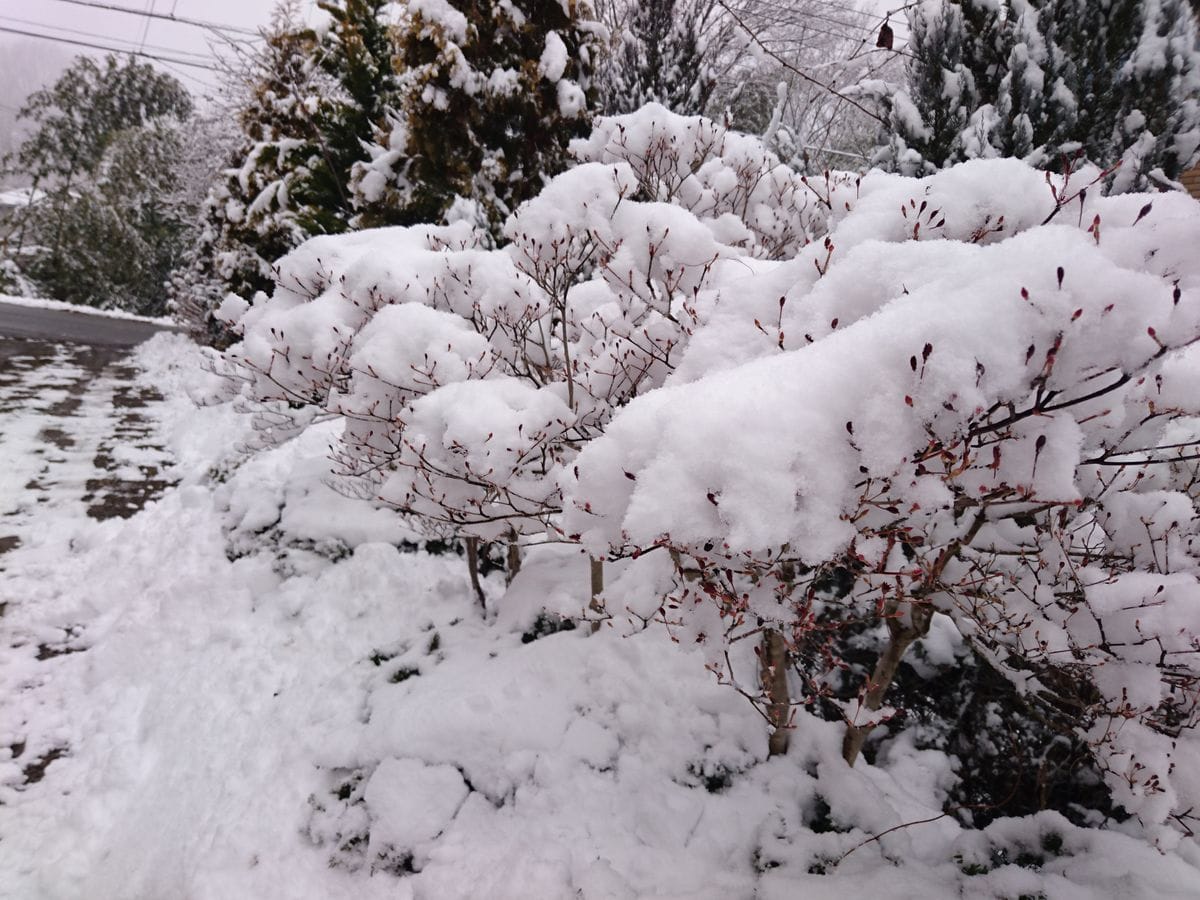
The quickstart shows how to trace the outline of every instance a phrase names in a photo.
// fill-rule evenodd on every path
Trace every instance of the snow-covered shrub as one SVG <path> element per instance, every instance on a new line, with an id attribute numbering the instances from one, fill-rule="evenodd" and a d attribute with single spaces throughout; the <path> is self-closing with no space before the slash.
<path id="1" fill-rule="evenodd" d="M 1200 210 L 1183 195 L 1100 197 L 1095 169 L 1050 177 L 1014 160 L 975 161 L 921 180 L 874 172 L 855 184 L 830 184 L 821 216 L 787 259 L 769 260 L 746 201 L 722 211 L 714 198 L 739 189 L 735 164 L 702 144 L 705 125 L 651 108 L 625 120 L 602 120 L 587 161 L 556 178 L 505 223 L 506 246 L 490 250 L 468 225 L 381 230 L 313 240 L 284 259 L 273 297 L 226 301 L 245 338 L 228 356 L 245 370 L 253 397 L 344 420 L 333 452 L 336 470 L 361 496 L 411 515 L 426 526 L 487 541 L 540 535 L 615 561 L 605 598 L 609 613 L 666 622 L 679 640 L 707 647 L 709 667 L 767 710 L 779 749 L 798 703 L 818 703 L 847 721 L 845 757 L 853 762 L 875 724 L 891 715 L 884 697 L 908 649 L 939 621 L 1091 746 L 1116 801 L 1151 826 L 1182 818 L 1200 793 L 1192 731 L 1197 690 L 1197 536 L 1198 359 L 1189 348 L 1200 334 Z M 882 646 L 873 675 L 847 691 L 843 652 L 850 633 L 869 643 L 873 628 Z M 757 684 L 739 670 L 754 643 L 762 667 Z"/>
<path id="2" fill-rule="evenodd" d="M 634 181 L 628 167 L 593 164 L 568 171 L 517 213 L 507 227 L 513 242 L 502 251 L 475 250 L 466 225 L 397 229 L 313 240 L 281 262 L 279 284 L 271 300 L 253 305 L 241 321 L 246 338 L 231 354 L 250 372 L 256 398 L 314 406 L 345 417 L 346 431 L 336 451 L 341 474 L 356 478 L 361 489 L 396 508 L 488 537 L 545 529 L 560 506 L 555 471 L 632 396 L 662 383 L 699 315 L 696 304 L 718 260 L 736 255 L 693 216 L 670 205 L 625 201 Z"/>
<path id="3" fill-rule="evenodd" d="M 738 304 L 724 303 L 695 338 L 666 386 L 630 403 L 580 455 L 566 478 L 565 528 L 594 552 L 636 557 L 667 593 L 649 589 L 615 598 L 640 619 L 665 619 L 681 641 L 707 646 L 711 667 L 765 705 L 777 730 L 785 726 L 777 684 L 760 691 L 731 669 L 730 645 L 765 633 L 782 637 L 783 647 L 764 641 L 769 683 L 779 665 L 797 664 L 802 702 L 834 694 L 838 627 L 857 620 L 885 625 L 887 636 L 873 675 L 844 708 L 847 759 L 853 761 L 873 724 L 889 714 L 884 695 L 906 650 L 940 614 L 1029 697 L 1057 709 L 1092 746 L 1116 801 L 1151 827 L 1184 818 L 1200 798 L 1200 744 L 1194 732 L 1200 695 L 1200 551 L 1196 459 L 1200 454 L 1200 266 L 1191 250 L 1200 242 L 1200 206 L 1183 195 L 1100 197 L 1044 177 L 1015 161 L 973 162 L 922 180 L 873 174 L 862 181 L 860 201 L 834 227 L 827 242 L 744 281 Z"/>
<path id="4" fill-rule="evenodd" d="M 427 292 L 426 284 L 438 270 L 446 247 L 473 246 L 474 235 L 468 225 L 399 227 L 311 239 L 278 261 L 275 288 L 269 300 L 260 294 L 252 303 L 231 294 L 218 313 L 224 320 L 236 322 L 244 337 L 230 354 L 252 377 L 251 393 L 258 399 L 324 407 L 350 376 L 348 359 L 355 336 L 381 307 L 423 299 Z M 404 277 L 393 277 L 402 265 Z"/>
<path id="5" fill-rule="evenodd" d="M 558 529 L 553 519 L 561 509 L 557 474 L 630 398 L 663 384 L 701 321 L 720 303 L 719 284 L 746 271 L 739 262 L 758 241 L 730 209 L 700 217 L 678 205 L 678 190 L 639 200 L 639 173 L 625 161 L 584 163 L 558 177 L 510 218 L 503 232 L 509 243 L 499 250 L 480 249 L 484 239 L 465 223 L 372 231 L 314 239 L 280 261 L 276 291 L 250 306 L 236 298 L 226 303 L 226 316 L 239 319 L 245 338 L 229 355 L 248 372 L 254 398 L 314 408 L 345 418 L 345 434 L 334 451 L 338 470 L 359 492 L 396 508 L 485 539 Z M 638 134 L 652 134 L 662 121 L 680 134 L 704 120 L 680 118 L 653 106 L 626 121 Z M 706 209 L 731 202 L 738 178 L 722 157 L 707 166 L 714 181 L 731 180 L 727 193 L 708 191 Z M 653 167 L 677 166 L 664 143 L 638 158 Z M 759 179 L 780 166 L 764 155 Z M 740 210 L 748 209 L 749 195 L 741 192 Z"/>
<path id="6" fill-rule="evenodd" d="M 572 142 L 572 153 L 582 161 L 629 163 L 637 177 L 638 198 L 670 203 L 683 207 L 703 219 L 728 222 L 729 236 L 753 256 L 769 259 L 791 259 L 804 245 L 825 235 L 833 206 L 841 207 L 852 200 L 857 178 L 851 174 L 826 172 L 822 179 L 811 179 L 786 166 L 755 136 L 739 133 L 714 120 L 699 116 L 678 116 L 657 104 L 649 104 L 634 114 L 599 118 L 590 137 Z"/>

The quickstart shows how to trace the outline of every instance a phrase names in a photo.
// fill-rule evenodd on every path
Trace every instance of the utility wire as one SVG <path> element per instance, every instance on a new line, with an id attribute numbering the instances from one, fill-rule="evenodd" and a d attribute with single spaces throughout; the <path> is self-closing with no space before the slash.
<path id="1" fill-rule="evenodd" d="M 761 10 L 767 10 L 787 14 L 790 18 L 775 19 L 772 24 L 803 29 L 803 33 L 798 35 L 765 38 L 755 41 L 761 45 L 793 45 L 801 42 L 805 34 L 816 34 L 856 44 L 857 48 L 851 58 L 858 58 L 864 49 L 874 50 L 875 26 L 871 24 L 854 26 L 857 31 L 853 34 L 815 26 L 808 21 L 810 17 L 804 10 L 796 10 L 784 5 L 766 0 L 757 0 L 757 7 Z M 898 48 L 884 51 L 890 54 L 913 57 L 908 51 Z M 811 17 L 820 20 L 825 18 L 818 15 Z M 729 12 L 729 7 L 720 2 Z"/>
<path id="2" fill-rule="evenodd" d="M 259 36 L 257 31 L 236 26 L 183 17 L 172 14 L 133 9 L 121 5 L 102 2 L 98 0 L 55 0 L 58 2 L 87 7 L 119 12 L 151 19 L 159 19 L 186 25 L 195 26 L 217 31 L 246 35 L 254 37 Z"/>
<path id="3" fill-rule="evenodd" d="M 880 22 L 888 22 L 887 16 L 878 16 L 861 11 L 849 10 L 859 16 L 858 21 L 851 21 L 815 12 L 805 6 L 798 7 L 779 0 L 754 0 L 753 7 L 780 16 L 773 24 L 803 25 L 811 30 L 830 36 L 842 37 L 848 40 L 859 40 L 869 35 L 869 39 L 873 40 L 878 30 Z M 851 30 L 854 36 L 838 31 L 821 31 L 808 22 L 812 18 L 826 24 L 827 29 L 830 25 Z M 824 3 L 820 0 L 808 0 L 809 3 L 819 3 L 823 6 L 833 6 L 840 9 L 850 9 L 835 4 Z"/>
<path id="4" fill-rule="evenodd" d="M 820 3 L 856 13 L 865 18 L 854 24 L 812 12 L 804 5 L 798 8 L 780 0 L 754 0 L 745 7 L 760 13 L 773 14 L 780 17 L 772 20 L 772 25 L 803 29 L 808 34 L 816 34 L 856 44 L 857 48 L 851 59 L 859 58 L 864 50 L 875 50 L 876 24 L 864 20 L 869 16 L 877 21 L 887 22 L 887 16 L 878 16 L 821 0 L 806 0 L 810 3 Z M 762 43 L 777 45 L 799 44 L 806 34 L 764 39 Z M 813 25 L 812 18 L 822 22 L 835 22 L 850 29 L 853 33 Z M 897 48 L 886 52 L 904 56 L 912 56 L 908 51 Z"/>
<path id="5" fill-rule="evenodd" d="M 153 21 L 155 5 L 155 0 L 148 0 L 145 19 L 138 48 L 139 53 L 144 49 L 147 41 L 149 29 Z"/>
<path id="6" fill-rule="evenodd" d="M 873 19 L 878 22 L 887 22 L 891 18 L 917 5 L 915 2 L 902 3 L 896 8 L 883 13 L 872 12 L 829 0 L 808 0 L 810 2 Z"/>
<path id="7" fill-rule="evenodd" d="M 809 29 L 830 36 L 842 37 L 848 40 L 857 40 L 864 35 L 870 35 L 863 40 L 873 40 L 879 26 L 888 22 L 916 4 L 910 3 L 901 6 L 887 14 L 873 13 L 825 0 L 807 0 L 807 3 L 838 9 L 859 17 L 859 22 L 852 22 L 815 12 L 806 6 L 797 7 L 783 0 L 753 0 L 750 7 L 789 17 L 777 21 L 777 24 L 805 24 L 807 19 L 814 18 L 824 22 L 848 28 L 856 32 L 854 37 L 844 34 L 818 30 L 809 25 Z"/>
<path id="8" fill-rule="evenodd" d="M 0 33 L 12 34 L 20 36 L 36 38 L 62 43 L 121 54 L 140 57 L 173 64 L 212 71 L 219 71 L 218 67 L 194 61 L 143 52 L 117 47 L 109 46 L 62 37 L 7 27 L 0 25 Z"/>
<path id="9" fill-rule="evenodd" d="M 134 42 L 89 31 L 69 28 L 38 21 L 3 15 L 0 15 L 0 21 L 38 27 L 99 40 L 119 41 L 124 44 Z M 137 50 L 147 49 L 174 54 L 185 57 L 193 57 L 199 60 L 211 61 L 212 57 L 208 54 L 153 44 L 145 44 Z"/>
<path id="10" fill-rule="evenodd" d="M 173 64 L 165 61 L 161 61 L 161 65 L 170 71 L 179 78 L 191 82 L 195 87 L 191 90 L 192 96 L 207 100 L 213 100 L 211 92 L 212 88 L 212 84 L 199 77 L 179 68 Z"/>

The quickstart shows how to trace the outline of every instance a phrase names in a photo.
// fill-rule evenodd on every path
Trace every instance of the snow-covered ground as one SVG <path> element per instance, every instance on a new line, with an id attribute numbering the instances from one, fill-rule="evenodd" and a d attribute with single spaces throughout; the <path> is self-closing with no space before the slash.
<path id="1" fill-rule="evenodd" d="M 549 548 L 529 559 L 501 608 L 484 615 L 474 601 L 461 558 L 414 548 L 420 539 L 390 515 L 333 493 L 322 481 L 333 424 L 313 426 L 280 448 L 252 451 L 249 416 L 229 404 L 197 405 L 213 387 L 199 351 L 178 335 L 159 335 L 136 352 L 143 379 L 167 397 L 145 411 L 180 483 L 132 518 L 97 521 L 62 488 L 12 520 L 22 543 L 2 557 L 0 665 L 0 896 L 18 898 L 193 898 L 197 900 L 374 898 L 737 898 L 908 897 L 1193 898 L 1200 894 L 1200 851 L 1188 840 L 1168 854 L 1120 832 L 1079 829 L 1052 812 L 969 831 L 941 811 L 954 774 L 947 755 L 897 742 L 879 753 L 877 766 L 841 762 L 841 727 L 801 714 L 788 756 L 768 761 L 764 726 L 751 706 L 705 671 L 702 660 L 655 627 L 630 636 L 617 627 L 552 631 L 538 611 L 578 612 L 586 560 Z M 5 432 L 4 503 L 21 487 L 35 423 L 10 410 Z M 28 389 L 43 395 L 70 376 L 61 364 Z"/>

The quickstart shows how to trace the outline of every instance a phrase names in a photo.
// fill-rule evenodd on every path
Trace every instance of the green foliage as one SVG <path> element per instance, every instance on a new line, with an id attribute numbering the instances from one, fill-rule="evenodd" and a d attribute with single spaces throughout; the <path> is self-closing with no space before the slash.
<path id="1" fill-rule="evenodd" d="M 467 215 L 497 235 L 507 214 L 565 167 L 568 140 L 585 132 L 595 105 L 591 63 L 599 48 L 591 8 L 579 0 L 567 6 L 555 0 L 494 0 L 412 5 L 398 24 L 389 19 L 395 4 L 382 0 L 321 0 L 332 26 L 321 36 L 299 24 L 295 3 L 279 9 L 261 51 L 241 77 L 244 95 L 238 117 L 242 136 L 227 168 L 205 203 L 203 229 L 185 275 L 175 281 L 174 302 L 196 331 L 219 343 L 226 338 L 211 311 L 230 292 L 246 297 L 272 286 L 271 264 L 311 236 L 368 227 L 438 221 Z"/>
<path id="2" fill-rule="evenodd" d="M 375 211 L 366 223 L 352 186 L 354 169 L 366 156 L 364 149 L 387 128 L 390 110 L 397 102 L 397 81 L 392 62 L 392 36 L 386 0 L 322 0 L 319 7 L 331 17 L 331 28 L 321 36 L 302 24 L 295 3 L 279 6 L 259 52 L 238 76 L 240 135 L 226 167 L 204 202 L 202 230 L 185 272 L 175 280 L 172 292 L 176 308 L 199 336 L 219 345 L 231 337 L 210 313 L 229 292 L 247 297 L 272 287 L 272 264 L 310 236 L 343 232 L 353 227 L 391 223 Z"/>
<path id="3" fill-rule="evenodd" d="M 1041 120 L 1034 118 L 1033 152 L 1041 151 L 1043 165 L 1056 165 L 1061 154 L 1078 152 L 1103 168 L 1121 163 L 1121 169 L 1110 181 L 1110 188 L 1120 191 L 1153 189 L 1176 177 L 1194 161 L 1200 145 L 1200 53 L 1196 45 L 1196 20 L 1184 0 L 1106 0 L 1100 3 L 1083 0 L 1027 0 L 1036 29 L 1029 42 L 1043 45 L 1041 66 L 1044 90 Z"/>
<path id="4" fill-rule="evenodd" d="M 1013 24 L 1001 14 L 1000 6 L 987 0 L 951 0 L 941 3 L 918 3 L 909 13 L 910 38 L 906 68 L 907 86 L 904 97 L 892 97 L 886 107 L 891 125 L 885 148 L 876 160 L 885 167 L 911 174 L 926 174 L 978 154 L 973 150 L 979 139 L 970 132 L 971 126 L 987 128 L 985 123 L 971 121 L 981 107 L 994 105 L 999 99 L 1012 45 Z"/>
<path id="5" fill-rule="evenodd" d="M 329 199 L 312 188 L 311 169 L 321 160 L 313 120 L 327 101 L 320 74 L 311 63 L 316 46 L 313 35 L 296 26 L 284 10 L 276 19 L 250 69 L 241 76 L 247 89 L 237 116 L 242 136 L 231 155 L 229 164 L 205 201 L 203 232 L 189 272 L 185 292 L 209 292 L 216 301 L 230 291 L 246 296 L 271 287 L 271 264 L 310 235 L 318 222 L 329 220 L 321 205 Z M 207 311 L 208 301 L 199 305 Z"/>
<path id="6" fill-rule="evenodd" d="M 1122 190 L 1145 190 L 1162 184 L 1156 169 L 1168 179 L 1175 180 L 1196 161 L 1200 151 L 1200 46 L 1197 42 L 1197 24 L 1183 0 L 1159 0 L 1155 3 L 1141 4 L 1142 40 L 1123 68 L 1115 120 L 1116 152 L 1120 152 L 1123 165 L 1113 185 Z"/>
<path id="7" fill-rule="evenodd" d="M 867 88 L 890 122 L 876 159 L 882 165 L 911 174 L 929 172 L 970 158 L 1014 155 L 1040 167 L 1059 168 L 1063 156 L 1081 155 L 1101 167 L 1122 166 L 1108 184 L 1112 190 L 1144 190 L 1163 185 L 1193 164 L 1200 149 L 1200 53 L 1196 46 L 1196 21 L 1184 0 L 1010 0 L 1003 6 L 994 0 L 924 0 L 909 11 L 910 37 L 906 84 L 902 89 Z"/>
<path id="8" fill-rule="evenodd" d="M 1060 61 L 1056 67 L 1077 102 L 1073 121 L 1060 127 L 1055 137 L 1058 144 L 1078 144 L 1095 160 L 1113 162 L 1114 132 L 1122 101 L 1121 96 L 1122 67 L 1136 52 L 1141 32 L 1140 0 L 1109 0 L 1099 3 L 1082 0 L 1046 0 L 1041 9 L 1044 33 L 1057 49 Z"/>
<path id="9" fill-rule="evenodd" d="M 1038 28 L 1046 21 L 1039 17 L 1039 10 L 1031 2 L 1019 2 L 1011 5 L 1012 45 L 1008 53 L 1007 68 L 996 102 L 998 116 L 994 141 L 1000 155 L 1022 158 L 1034 165 L 1046 165 L 1057 149 L 1054 142 L 1056 132 L 1069 128 L 1075 117 L 1075 107 L 1059 71 L 1061 54 L 1051 51 L 1053 44 Z"/>
<path id="10" fill-rule="evenodd" d="M 7 243 L 14 264 L 45 293 L 59 299 L 91 305 L 120 307 L 147 314 L 163 311 L 165 282 L 180 257 L 187 230 L 187 213 L 174 202 L 178 185 L 175 163 L 183 140 L 178 126 L 192 114 L 191 98 L 177 80 L 144 65 L 110 56 L 100 63 L 89 57 L 79 57 L 54 85 L 32 95 L 20 114 L 34 125 L 31 133 L 6 167 L 32 180 L 40 199 L 21 210 L 14 234 Z"/>
<path id="11" fill-rule="evenodd" d="M 599 49 L 591 8 L 582 0 L 454 0 L 442 8 L 428 4 L 412 10 L 408 28 L 401 40 L 400 64 L 410 77 L 404 110 L 407 128 L 406 157 L 401 198 L 405 221 L 440 221 L 463 199 L 472 203 L 476 218 L 498 234 L 500 222 L 519 204 L 537 194 L 547 179 L 565 168 L 568 140 L 584 133 L 596 104 L 592 82 L 592 60 Z"/>
<path id="12" fill-rule="evenodd" d="M 318 63 L 341 92 L 336 102 L 323 106 L 314 118 L 315 132 L 321 136 L 322 163 L 312 170 L 312 190 L 325 198 L 324 206 L 331 220 L 313 222 L 309 230 L 314 233 L 344 230 L 354 220 L 355 227 L 392 224 L 385 210 L 358 208 L 351 187 L 354 166 L 364 160 L 364 147 L 389 132 L 394 107 L 399 103 L 398 80 L 393 67 L 393 35 L 387 17 L 390 0 L 320 0 L 318 6 L 332 17 L 333 26 L 317 51 Z"/>
<path id="13" fill-rule="evenodd" d="M 645 0 L 632 6 L 627 26 L 619 36 L 617 45 L 606 58 L 598 79 L 605 115 L 615 115 L 633 112 L 649 102 L 659 103 L 674 112 L 684 115 L 702 114 L 715 86 L 715 76 L 701 35 L 708 20 L 716 14 L 717 6 L 708 0 Z"/>

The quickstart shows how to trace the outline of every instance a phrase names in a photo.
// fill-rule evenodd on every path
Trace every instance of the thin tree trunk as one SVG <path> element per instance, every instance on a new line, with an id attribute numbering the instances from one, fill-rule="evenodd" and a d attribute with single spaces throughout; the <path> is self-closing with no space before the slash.
<path id="1" fill-rule="evenodd" d="M 888 643 L 876 664 L 863 705 L 869 712 L 876 712 L 882 707 L 884 699 L 894 680 L 904 655 L 913 642 L 927 633 L 932 619 L 932 609 L 927 606 L 915 606 L 911 611 L 911 624 L 903 624 L 896 618 L 887 620 L 889 635 Z M 873 724 L 848 725 L 843 744 L 843 757 L 848 764 L 853 766 L 868 736 L 874 728 Z"/>
<path id="2" fill-rule="evenodd" d="M 60 278 L 62 235 L 66 213 L 65 206 L 59 205 L 52 254 L 53 272 L 56 279 Z M 70 166 L 62 193 L 70 201 L 70 189 L 76 172 L 77 160 L 77 155 L 72 155 Z"/>
<path id="3" fill-rule="evenodd" d="M 479 579 L 479 537 L 470 536 L 465 539 L 467 561 L 469 572 L 470 582 L 482 610 L 486 611 L 486 598 Z"/>
<path id="4" fill-rule="evenodd" d="M 562 323 L 562 333 L 565 375 L 567 384 L 568 398 L 568 406 L 574 413 L 575 409 L 575 397 L 574 384 L 568 333 L 566 304 L 564 299 L 561 309 L 563 318 Z"/>
<path id="5" fill-rule="evenodd" d="M 595 613 L 603 613 L 605 609 L 604 604 L 600 597 L 604 589 L 603 559 L 590 558 L 590 595 L 589 610 Z M 601 624 L 598 620 L 592 622 L 592 634 L 599 630 Z"/>
<path id="6" fill-rule="evenodd" d="M 522 561 L 518 536 L 514 533 L 510 536 L 506 554 L 506 585 L 510 585 L 515 577 L 520 571 Z"/>
<path id="7" fill-rule="evenodd" d="M 14 256 L 19 268 L 21 254 L 24 244 L 26 231 L 40 182 L 40 177 L 35 177 L 32 183 L 24 210 L 22 211 L 17 233 L 17 244 Z"/>
<path id="8" fill-rule="evenodd" d="M 961 537 L 953 541 L 942 550 L 930 569 L 921 588 L 912 594 L 913 601 L 909 607 L 909 621 L 906 625 L 897 615 L 901 608 L 894 600 L 887 609 L 891 617 L 886 620 L 889 633 L 889 642 L 878 660 L 864 699 L 864 707 L 871 712 L 878 712 L 895 677 L 904 655 L 912 643 L 928 633 L 935 609 L 925 599 L 937 589 L 947 564 L 958 555 L 962 547 L 969 546 L 978 534 L 987 519 L 987 506 L 978 510 L 972 523 Z M 843 757 L 848 764 L 853 766 L 868 736 L 873 729 L 873 725 L 848 725 L 843 744 Z"/>
<path id="9" fill-rule="evenodd" d="M 782 633 L 775 629 L 765 629 L 759 655 L 761 684 L 767 697 L 767 717 L 771 727 L 768 744 L 769 757 L 786 754 L 789 744 L 790 736 L 789 731 L 791 707 L 787 677 L 788 665 L 788 654 L 787 645 Z"/>

